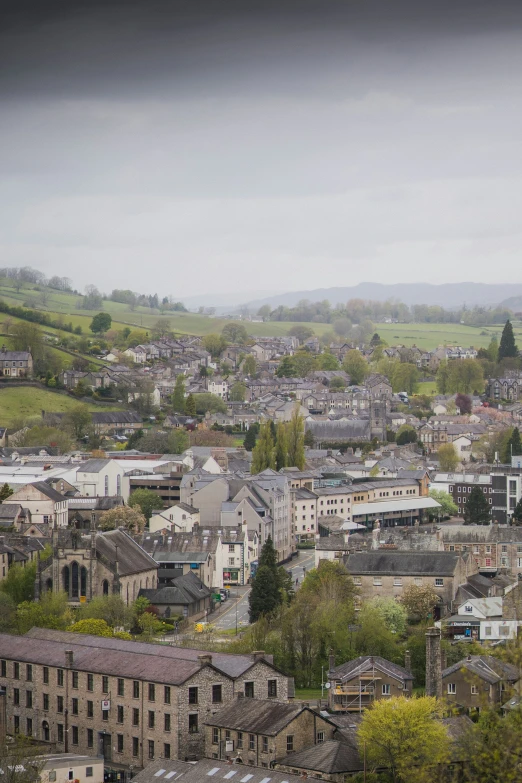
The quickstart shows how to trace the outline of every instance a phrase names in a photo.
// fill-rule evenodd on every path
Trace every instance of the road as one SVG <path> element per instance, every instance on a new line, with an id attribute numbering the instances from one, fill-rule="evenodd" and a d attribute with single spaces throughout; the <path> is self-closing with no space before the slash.
<path id="1" fill-rule="evenodd" d="M 249 622 L 249 603 L 248 596 L 250 592 L 250 586 L 243 587 L 231 587 L 229 593 L 229 598 L 217 614 L 210 615 L 208 619 L 215 627 L 218 632 L 237 628 L 239 633 Z M 292 572 L 292 576 L 294 588 L 302 583 L 305 573 L 314 568 L 315 556 L 315 550 L 300 550 L 298 557 L 283 565 L 287 570 Z"/>

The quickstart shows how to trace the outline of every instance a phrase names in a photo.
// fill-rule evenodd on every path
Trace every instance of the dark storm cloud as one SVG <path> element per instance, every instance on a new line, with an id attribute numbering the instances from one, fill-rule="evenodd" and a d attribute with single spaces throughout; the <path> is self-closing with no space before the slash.
<path id="1" fill-rule="evenodd" d="M 517 206 L 521 197 L 522 159 L 518 148 L 521 128 L 522 8 L 519 3 L 466 2 L 406 3 L 319 1 L 241 2 L 26 2 L 5 5 L 0 32 L 1 262 L 26 263 L 108 289 L 125 283 L 138 289 L 180 292 L 306 288 L 367 280 L 444 280 L 473 279 L 518 281 L 521 243 Z M 200 269 L 196 280 L 188 270 Z"/>

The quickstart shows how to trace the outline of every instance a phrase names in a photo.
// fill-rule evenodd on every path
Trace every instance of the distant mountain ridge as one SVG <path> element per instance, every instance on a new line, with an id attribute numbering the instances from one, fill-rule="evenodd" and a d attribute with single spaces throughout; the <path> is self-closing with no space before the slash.
<path id="1" fill-rule="evenodd" d="M 263 305 L 268 304 L 274 309 L 280 306 L 293 307 L 303 298 L 313 302 L 328 300 L 333 305 L 346 302 L 354 298 L 377 301 L 398 300 L 409 306 L 418 304 L 443 306 L 447 308 L 458 308 L 465 304 L 469 307 L 477 305 L 490 306 L 501 304 L 508 306 L 506 302 L 509 298 L 516 299 L 522 296 L 522 284 L 490 284 L 470 282 L 440 284 L 414 283 L 385 284 L 365 282 L 351 287 L 341 287 L 323 288 L 306 291 L 290 292 L 248 302 L 245 306 L 254 311 Z"/>

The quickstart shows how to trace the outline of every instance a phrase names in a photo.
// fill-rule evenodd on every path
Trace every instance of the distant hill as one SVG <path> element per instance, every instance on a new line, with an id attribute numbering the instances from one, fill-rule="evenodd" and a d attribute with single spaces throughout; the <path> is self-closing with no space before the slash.
<path id="1" fill-rule="evenodd" d="M 522 312 L 522 296 L 511 296 L 500 303 L 502 307 L 512 310 L 514 312 Z"/>
<path id="2" fill-rule="evenodd" d="M 384 284 L 368 282 L 349 287 L 325 288 L 287 293 L 254 300 L 247 303 L 248 309 L 255 310 L 266 303 L 275 308 L 279 306 L 295 306 L 300 300 L 307 299 L 313 302 L 327 300 L 334 304 L 343 303 L 353 298 L 377 301 L 385 301 L 389 299 L 396 299 L 410 306 L 415 304 L 438 305 L 448 308 L 456 308 L 463 305 L 470 306 L 478 305 L 493 306 L 501 303 L 507 307 L 508 298 L 522 302 L 522 284 L 489 284 L 469 282 L 441 284 L 415 283 Z"/>

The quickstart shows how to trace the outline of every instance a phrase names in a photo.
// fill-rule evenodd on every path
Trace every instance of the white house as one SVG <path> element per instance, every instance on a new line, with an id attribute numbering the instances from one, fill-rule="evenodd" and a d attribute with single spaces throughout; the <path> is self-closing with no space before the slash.
<path id="1" fill-rule="evenodd" d="M 149 521 L 149 531 L 152 533 L 164 530 L 178 532 L 192 532 L 194 525 L 199 525 L 200 521 L 200 514 L 199 510 L 185 503 L 177 503 L 169 508 L 157 512 L 152 515 Z"/>
<path id="2" fill-rule="evenodd" d="M 133 362 L 137 364 L 142 364 L 146 362 L 147 358 L 147 354 L 146 349 L 142 346 L 138 346 L 131 348 L 129 348 L 122 353 L 132 359 Z"/>
<path id="3" fill-rule="evenodd" d="M 479 641 L 484 642 L 492 642 L 509 639 L 513 639 L 517 638 L 518 629 L 522 624 L 522 620 L 503 618 L 503 601 L 501 597 L 489 597 L 477 599 L 469 599 L 458 607 L 457 615 L 464 617 L 469 616 L 480 620 Z"/>
<path id="4" fill-rule="evenodd" d="M 132 391 L 128 392 L 128 403 L 130 403 L 134 400 L 138 399 L 143 396 L 148 396 L 150 399 L 150 404 L 154 407 L 160 408 L 161 396 L 158 387 L 154 387 L 152 391 L 148 392 L 136 391 Z"/>
<path id="5" fill-rule="evenodd" d="M 31 520 L 33 524 L 46 524 L 63 528 L 68 526 L 68 499 L 55 490 L 44 481 L 38 481 L 27 485 L 17 490 L 8 498 L 4 500 L 4 504 L 11 504 L 20 505 L 31 512 Z"/>
<path id="6" fill-rule="evenodd" d="M 472 440 L 469 436 L 461 435 L 452 441 L 454 447 L 456 451 L 460 462 L 469 462 L 471 458 L 471 454 Z"/>
<path id="7" fill-rule="evenodd" d="M 71 753 L 57 753 L 43 756 L 39 760 L 45 762 L 38 776 L 41 783 L 69 783 L 76 780 L 81 781 L 87 780 L 91 783 L 104 783 L 104 759 L 100 756 L 87 756 Z M 44 714 L 42 724 L 42 739 L 48 741 L 51 735 L 51 728 L 53 721 L 47 719 L 48 715 Z"/>
<path id="8" fill-rule="evenodd" d="M 125 474 L 125 469 L 114 460 L 108 459 L 90 459 L 83 463 L 77 468 L 74 476 L 68 479 L 77 487 L 82 495 L 91 497 L 112 496 L 121 496 L 127 503 L 130 493 L 130 479 Z"/>
<path id="9" fill-rule="evenodd" d="M 207 386 L 207 391 L 219 397 L 225 401 L 228 397 L 229 385 L 227 381 L 220 376 L 213 376 L 208 379 Z"/>

